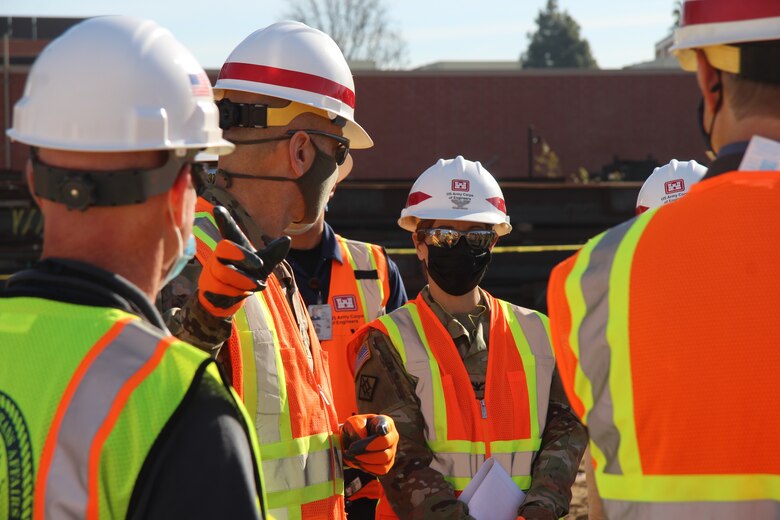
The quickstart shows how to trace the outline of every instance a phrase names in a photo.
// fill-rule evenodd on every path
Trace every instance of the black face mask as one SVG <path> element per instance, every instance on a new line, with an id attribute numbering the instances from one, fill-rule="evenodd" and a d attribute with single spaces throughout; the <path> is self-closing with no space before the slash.
<path id="1" fill-rule="evenodd" d="M 438 286 L 448 294 L 455 296 L 464 295 L 476 287 L 482 279 L 491 260 L 491 253 L 489 249 L 472 249 L 464 238 L 461 238 L 454 248 L 445 248 L 433 246 L 428 246 L 428 262 L 426 267 L 431 278 Z"/>
<path id="2" fill-rule="evenodd" d="M 326 206 L 331 191 L 336 182 L 338 175 L 338 166 L 335 158 L 322 151 L 311 141 L 317 153 L 311 166 L 301 177 L 294 179 L 285 177 L 253 175 L 233 172 L 222 169 L 217 170 L 213 180 L 208 181 L 228 189 L 232 183 L 230 179 L 234 178 L 269 181 L 293 182 L 298 186 L 303 198 L 305 209 L 303 219 L 295 224 L 310 224 L 315 222 Z"/>
<path id="3" fill-rule="evenodd" d="M 304 216 L 298 224 L 310 224 L 316 221 L 324 209 L 337 178 L 338 168 L 335 158 L 322 151 L 312 142 L 316 151 L 315 158 L 310 168 L 299 178 L 295 181 L 303 197 L 305 208 Z"/>

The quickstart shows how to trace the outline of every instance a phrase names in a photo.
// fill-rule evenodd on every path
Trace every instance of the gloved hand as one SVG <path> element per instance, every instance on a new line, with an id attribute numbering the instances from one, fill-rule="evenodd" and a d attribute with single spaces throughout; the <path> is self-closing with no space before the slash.
<path id="1" fill-rule="evenodd" d="M 290 237 L 283 236 L 273 241 L 262 251 L 253 251 L 251 244 L 224 207 L 216 206 L 214 210 L 214 217 L 223 239 L 217 244 L 213 254 L 205 264 L 199 278 L 198 298 L 201 305 L 212 315 L 223 318 L 230 318 L 235 314 L 244 299 L 253 293 L 265 289 L 268 276 L 272 273 L 274 267 L 285 258 L 290 248 Z"/>
<path id="2" fill-rule="evenodd" d="M 399 437 L 393 419 L 384 415 L 364 414 L 350 416 L 341 427 L 341 435 L 344 461 L 347 465 L 374 475 L 385 475 L 393 465 Z"/>

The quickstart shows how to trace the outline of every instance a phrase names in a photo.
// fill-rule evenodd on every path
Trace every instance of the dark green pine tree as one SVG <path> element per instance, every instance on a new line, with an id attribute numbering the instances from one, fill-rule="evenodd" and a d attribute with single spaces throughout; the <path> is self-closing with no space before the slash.
<path id="1" fill-rule="evenodd" d="M 577 68 L 594 69 L 599 67 L 592 55 L 588 41 L 580 36 L 580 26 L 571 16 L 568 12 L 559 10 L 557 0 L 548 0 L 546 7 L 540 11 L 536 19 L 537 27 L 536 32 L 528 33 L 529 45 L 525 53 L 521 55 L 520 60 L 523 68 Z"/>

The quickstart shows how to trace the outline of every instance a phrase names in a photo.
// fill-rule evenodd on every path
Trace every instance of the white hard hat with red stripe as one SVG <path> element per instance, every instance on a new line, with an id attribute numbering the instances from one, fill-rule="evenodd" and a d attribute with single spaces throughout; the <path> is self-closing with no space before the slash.
<path id="1" fill-rule="evenodd" d="M 753 70 L 750 52 L 734 45 L 755 42 L 766 42 L 780 39 L 780 0 L 685 0 L 680 27 L 675 32 L 675 41 L 672 50 L 685 70 L 696 71 L 696 59 L 695 48 L 704 51 L 711 65 L 718 69 L 750 78 L 756 76 L 760 79 L 767 71 Z"/>
<path id="2" fill-rule="evenodd" d="M 473 162 L 458 156 L 454 159 L 442 159 L 422 173 L 413 185 L 404 208 L 398 221 L 399 227 L 414 233 L 420 220 L 454 220 L 490 224 L 500 237 L 507 234 L 513 229 L 510 224 L 502 191 L 494 177 L 478 162 Z"/>
<path id="3" fill-rule="evenodd" d="M 643 185 L 639 193 L 636 205 L 636 213 L 640 214 L 648 210 L 670 203 L 686 194 L 690 189 L 692 185 L 700 181 L 707 171 L 706 167 L 694 161 L 681 161 L 673 160 L 669 163 L 656 168 Z"/>
<path id="4" fill-rule="evenodd" d="M 327 34 L 299 22 L 286 21 L 273 24 L 251 34 L 236 47 L 223 65 L 214 88 L 216 98 L 229 97 L 225 91 L 237 91 L 250 92 L 284 99 L 316 109 L 310 111 L 321 114 L 331 120 L 342 120 L 345 124 L 343 133 L 350 141 L 350 147 L 356 149 L 369 148 L 374 144 L 367 133 L 355 120 L 355 89 L 352 75 L 347 62 L 337 44 Z M 287 123 L 282 121 L 279 125 L 284 127 Z M 275 126 L 272 121 L 267 126 Z"/>

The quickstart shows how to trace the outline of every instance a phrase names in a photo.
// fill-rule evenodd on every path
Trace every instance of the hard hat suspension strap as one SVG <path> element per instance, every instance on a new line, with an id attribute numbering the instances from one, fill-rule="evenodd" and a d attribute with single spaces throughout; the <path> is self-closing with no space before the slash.
<path id="1" fill-rule="evenodd" d="M 147 169 L 132 169 L 108 171 L 79 170 L 50 166 L 40 161 L 34 147 L 31 152 L 34 192 L 39 197 L 66 205 L 69 210 L 85 210 L 91 206 L 116 206 L 143 203 L 150 197 L 164 193 L 172 187 L 182 167 L 187 163 L 191 163 L 199 150 L 188 150 L 182 157 L 171 151 L 165 164 L 157 168 Z"/>
<path id="2" fill-rule="evenodd" d="M 313 113 L 328 120 L 337 126 L 342 127 L 346 125 L 347 120 L 340 116 L 331 118 L 327 111 L 291 101 L 287 106 L 278 108 L 270 107 L 266 104 L 236 103 L 226 97 L 216 102 L 220 116 L 220 126 L 224 131 L 234 127 L 243 128 L 262 128 L 287 126 L 299 115 L 305 113 Z"/>

